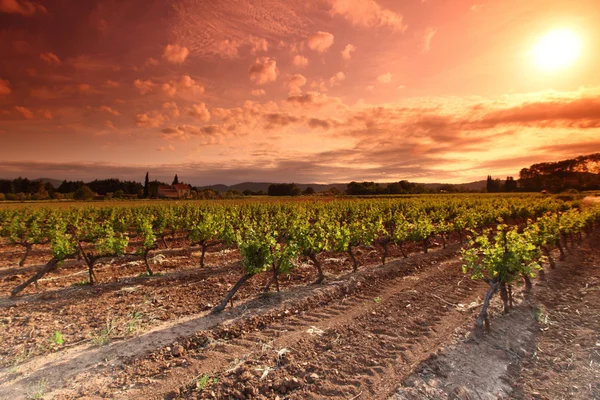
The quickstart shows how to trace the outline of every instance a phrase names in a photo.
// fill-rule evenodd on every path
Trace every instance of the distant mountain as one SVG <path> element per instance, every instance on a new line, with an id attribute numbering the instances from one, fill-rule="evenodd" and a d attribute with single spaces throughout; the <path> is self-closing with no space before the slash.
<path id="1" fill-rule="evenodd" d="M 221 184 L 197 187 L 198 190 L 210 189 L 219 192 L 225 192 L 228 190 L 237 190 L 241 192 L 248 190 L 255 192 L 262 191 L 267 194 L 269 186 L 274 183 L 268 182 L 245 182 L 229 186 Z M 347 183 L 321 184 L 305 184 L 295 183 L 301 190 L 305 190 L 308 187 L 312 187 L 317 192 L 323 192 L 335 188 L 343 192 L 347 189 Z M 479 181 L 461 184 L 453 184 L 453 186 L 465 189 L 478 191 L 486 187 L 486 180 Z M 429 189 L 437 189 L 447 184 L 439 183 L 427 183 L 422 185 Z"/>
<path id="2" fill-rule="evenodd" d="M 45 183 L 49 183 L 56 189 L 61 185 L 63 181 L 61 180 L 49 178 L 36 178 L 38 179 L 33 179 L 33 181 L 39 181 Z"/>

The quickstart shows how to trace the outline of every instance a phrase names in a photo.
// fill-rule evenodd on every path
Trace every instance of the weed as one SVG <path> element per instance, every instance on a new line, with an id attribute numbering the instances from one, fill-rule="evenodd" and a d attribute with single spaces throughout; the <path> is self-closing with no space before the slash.
<path id="1" fill-rule="evenodd" d="M 376 297 L 373 299 L 376 304 L 378 304 L 382 302 L 382 299 L 380 297 Z"/>
<path id="2" fill-rule="evenodd" d="M 105 327 L 104 327 L 96 334 L 91 338 L 91 343 L 96 346 L 103 346 L 110 343 L 111 337 L 115 329 L 115 325 L 113 320 L 107 315 L 106 323 Z"/>
<path id="3" fill-rule="evenodd" d="M 62 346 L 64 343 L 64 339 L 61 333 L 57 330 L 54 334 L 52 339 L 53 343 L 59 346 Z"/>
<path id="4" fill-rule="evenodd" d="M 42 379 L 42 380 L 31 386 L 31 390 L 32 391 L 27 394 L 28 399 L 37 400 L 37 399 L 41 399 L 45 396 L 48 383 L 46 379 Z"/>
<path id="5" fill-rule="evenodd" d="M 72 286 L 85 286 L 89 285 L 89 281 L 84 279 L 85 280 L 80 281 L 76 283 L 72 284 Z"/>
<path id="6" fill-rule="evenodd" d="M 142 315 L 143 314 L 138 311 L 133 311 L 133 312 L 129 314 L 129 319 L 126 324 L 127 331 L 128 335 L 134 332 L 139 328 L 141 324 Z"/>
<path id="7" fill-rule="evenodd" d="M 532 312 L 535 319 L 538 323 L 546 324 L 550 323 L 549 322 L 548 314 L 547 314 L 544 309 L 540 308 L 534 308 Z"/>
<path id="8" fill-rule="evenodd" d="M 196 389 L 199 391 L 203 390 L 206 387 L 212 384 L 214 384 L 218 383 L 218 379 L 214 377 L 211 381 L 211 376 L 208 374 L 204 374 L 196 378 Z"/>

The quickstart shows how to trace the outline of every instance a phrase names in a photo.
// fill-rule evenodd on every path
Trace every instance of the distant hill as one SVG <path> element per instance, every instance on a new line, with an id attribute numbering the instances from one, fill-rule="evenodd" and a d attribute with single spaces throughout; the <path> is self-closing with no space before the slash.
<path id="1" fill-rule="evenodd" d="M 210 189 L 219 192 L 225 192 L 228 190 L 237 190 L 241 192 L 248 190 L 255 192 L 262 191 L 267 194 L 268 189 L 272 182 L 245 182 L 229 186 L 221 184 L 197 187 L 198 190 Z M 317 192 L 323 192 L 335 188 L 343 192 L 347 189 L 347 183 L 321 184 L 305 184 L 295 183 L 301 190 L 305 190 L 308 187 L 312 187 Z M 486 187 L 486 180 L 454 185 L 453 186 L 465 189 L 478 191 Z M 440 183 L 427 183 L 422 185 L 429 189 L 437 189 L 446 184 Z"/>
<path id="2" fill-rule="evenodd" d="M 33 181 L 39 181 L 45 183 L 49 183 L 56 189 L 61 185 L 63 181 L 61 180 L 49 178 L 36 178 L 38 179 L 33 179 Z"/>
<path id="3" fill-rule="evenodd" d="M 459 184 L 451 184 L 453 186 L 467 190 L 479 191 L 486 188 L 487 180 L 483 180 L 477 181 L 467 183 Z M 426 183 L 422 185 L 429 189 L 438 189 L 442 186 L 447 185 L 442 183 Z"/>
<path id="4" fill-rule="evenodd" d="M 245 182 L 229 186 L 221 184 L 205 186 L 201 186 L 196 189 L 200 190 L 209 189 L 220 192 L 225 192 L 228 190 L 236 190 L 242 192 L 245 190 L 249 190 L 255 192 L 262 191 L 267 194 L 268 189 L 272 182 Z M 295 183 L 301 190 L 305 190 L 308 187 L 312 187 L 317 192 L 321 192 L 326 191 L 334 187 L 341 191 L 346 189 L 347 184 L 340 183 L 332 184 L 305 184 Z"/>

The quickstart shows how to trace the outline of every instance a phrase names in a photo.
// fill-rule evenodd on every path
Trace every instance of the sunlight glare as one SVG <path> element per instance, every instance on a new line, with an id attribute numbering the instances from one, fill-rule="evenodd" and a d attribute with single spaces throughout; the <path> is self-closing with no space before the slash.
<path id="1" fill-rule="evenodd" d="M 557 29 L 548 33 L 541 38 L 532 50 L 532 58 L 535 65 L 542 70 L 551 71 L 561 70 L 574 64 L 581 54 L 582 47 L 580 38 L 577 34 L 570 30 L 566 29 Z"/>

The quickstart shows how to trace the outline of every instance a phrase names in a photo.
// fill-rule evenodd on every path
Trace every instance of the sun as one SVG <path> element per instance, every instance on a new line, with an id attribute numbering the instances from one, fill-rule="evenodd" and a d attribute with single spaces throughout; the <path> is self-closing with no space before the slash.
<path id="1" fill-rule="evenodd" d="M 566 29 L 556 29 L 544 35 L 538 42 L 532 50 L 532 59 L 535 65 L 540 69 L 547 71 L 555 71 L 564 69 L 574 64 L 580 56 L 582 48 L 581 41 L 578 35 L 573 31 Z"/>

